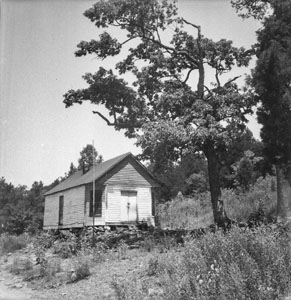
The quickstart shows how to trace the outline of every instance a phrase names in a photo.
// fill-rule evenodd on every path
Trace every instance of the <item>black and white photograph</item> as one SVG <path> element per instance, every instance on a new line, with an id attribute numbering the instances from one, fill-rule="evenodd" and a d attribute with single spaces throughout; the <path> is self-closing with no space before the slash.
<path id="1" fill-rule="evenodd" d="M 291 0 L 0 0 L 0 300 L 291 300 Z"/>

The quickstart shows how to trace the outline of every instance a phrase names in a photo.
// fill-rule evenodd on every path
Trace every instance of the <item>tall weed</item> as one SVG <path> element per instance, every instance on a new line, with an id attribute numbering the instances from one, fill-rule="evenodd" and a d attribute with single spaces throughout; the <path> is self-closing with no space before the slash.
<path id="1" fill-rule="evenodd" d="M 208 192 L 204 193 L 196 194 L 190 197 L 177 196 L 174 200 L 159 205 L 157 211 L 159 222 L 162 228 L 169 228 L 178 229 L 176 228 L 192 229 L 206 227 L 214 222 L 211 204 L 210 194 Z M 226 189 L 222 190 L 222 199 L 224 202 L 227 216 L 239 222 L 246 222 L 252 213 L 258 210 L 260 205 L 263 204 L 266 216 L 269 217 L 275 214 L 276 210 L 276 200 L 275 179 L 269 175 L 264 178 L 260 177 L 257 181 L 248 191 L 238 188 L 234 190 L 230 189 Z"/>
<path id="2" fill-rule="evenodd" d="M 169 228 L 174 229 L 178 228 L 191 229 L 203 227 L 206 227 L 212 223 L 213 223 L 213 216 L 211 206 L 210 195 L 207 191 L 207 193 L 202 193 L 189 197 L 178 196 L 171 201 L 164 204 L 160 204 L 158 207 L 157 212 L 159 222 L 162 228 Z"/>
<path id="3" fill-rule="evenodd" d="M 263 227 L 253 230 L 244 230 L 236 228 L 225 234 L 220 232 L 210 233 L 199 239 L 186 241 L 184 249 L 179 252 L 175 251 L 169 252 L 149 262 L 147 286 L 143 283 L 143 289 L 129 282 L 122 282 L 123 295 L 119 299 L 134 299 L 134 294 L 141 299 L 147 297 L 151 291 L 151 299 L 180 300 L 188 299 L 199 300 L 246 300 L 267 300 L 280 299 L 290 291 L 291 279 L 291 262 L 290 241 L 288 236 L 277 230 L 267 227 Z M 152 292 L 154 285 L 159 286 L 159 291 L 157 295 Z M 153 276 L 155 280 L 153 285 Z"/>
<path id="4" fill-rule="evenodd" d="M 0 235 L 0 254 L 3 254 L 16 251 L 26 247 L 30 240 L 29 236 L 27 234 L 23 234 L 18 236 L 14 235 L 11 235 L 7 233 L 4 233 Z"/>
<path id="5" fill-rule="evenodd" d="M 270 176 L 266 176 L 265 178 L 260 177 L 254 185 L 248 191 L 244 191 L 239 189 L 235 190 L 222 190 L 222 198 L 224 201 L 226 210 L 229 217 L 238 221 L 239 222 L 246 222 L 251 214 L 259 209 L 259 205 L 263 204 L 265 210 L 265 214 L 270 217 L 275 214 L 276 208 L 276 192 L 274 188 L 274 178 Z"/>

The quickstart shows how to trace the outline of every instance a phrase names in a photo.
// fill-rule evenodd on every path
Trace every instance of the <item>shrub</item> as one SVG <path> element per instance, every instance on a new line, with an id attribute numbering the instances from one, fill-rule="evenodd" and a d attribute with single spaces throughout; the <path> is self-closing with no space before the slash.
<path id="1" fill-rule="evenodd" d="M 164 204 L 159 204 L 157 210 L 158 220 L 162 228 L 169 228 L 173 229 L 180 228 L 193 229 L 195 228 L 206 227 L 212 223 L 213 223 L 213 215 L 211 205 L 210 194 L 207 192 L 204 193 L 196 194 L 190 197 L 178 196 L 174 199 Z"/>
<path id="2" fill-rule="evenodd" d="M 122 259 L 126 259 L 127 257 L 129 247 L 126 243 L 125 240 L 121 240 L 119 243 L 117 248 L 118 252 L 118 256 L 119 260 Z"/>
<path id="3" fill-rule="evenodd" d="M 147 252 L 152 252 L 155 247 L 155 243 L 154 239 L 150 236 L 147 236 L 141 244 L 142 245 L 142 249 Z"/>
<path id="4" fill-rule="evenodd" d="M 257 212 L 262 204 L 263 204 L 266 216 L 269 217 L 275 213 L 276 209 L 276 195 L 273 188 L 274 178 L 270 176 L 266 176 L 265 178 L 260 177 L 254 185 L 246 192 L 242 190 L 226 190 L 226 189 L 222 191 L 222 198 L 224 201 L 227 213 L 230 218 L 238 221 L 239 222 L 246 222 L 252 213 Z"/>
<path id="5" fill-rule="evenodd" d="M 149 258 L 147 273 L 148 276 L 152 276 L 157 275 L 159 265 L 159 261 L 157 256 L 156 256 Z"/>
<path id="6" fill-rule="evenodd" d="M 97 263 L 101 263 L 105 261 L 106 257 L 106 253 L 108 249 L 108 248 L 105 243 L 99 242 L 98 242 L 93 249 L 92 253 L 93 255 L 93 261 Z"/>
<path id="7" fill-rule="evenodd" d="M 34 238 L 34 248 L 38 248 L 40 247 L 44 249 L 48 249 L 52 247 L 53 243 L 56 241 L 57 237 L 57 236 L 49 232 L 42 232 Z"/>
<path id="8" fill-rule="evenodd" d="M 10 235 L 6 233 L 4 233 L 0 235 L 0 255 L 1 253 L 3 254 L 16 251 L 25 247 L 26 247 L 29 242 L 29 236 L 25 234 L 19 235 L 20 236 Z"/>
<path id="9" fill-rule="evenodd" d="M 90 274 L 89 262 L 87 258 L 83 256 L 79 256 L 81 257 L 77 257 L 73 262 L 73 265 L 68 275 L 68 282 L 75 282 L 88 277 Z"/>
<path id="10" fill-rule="evenodd" d="M 67 239 L 69 240 L 64 240 L 56 242 L 53 246 L 54 253 L 57 254 L 62 258 L 67 258 L 77 254 L 77 244 L 75 240 L 73 239 Z"/>
<path id="11" fill-rule="evenodd" d="M 48 281 L 53 279 L 57 273 L 61 272 L 62 270 L 61 266 L 61 262 L 59 258 L 54 258 L 47 261 L 44 268 L 43 267 L 43 272 L 42 276 L 46 278 Z"/>
<path id="12" fill-rule="evenodd" d="M 232 229 L 229 233 L 225 234 L 221 232 L 207 234 L 200 239 L 186 241 L 184 249 L 180 252 L 172 251 L 160 256 L 158 261 L 154 259 L 149 262 L 150 267 L 147 271 L 148 281 L 152 285 L 154 275 L 156 281 L 163 290 L 161 295 L 152 294 L 150 299 L 180 300 L 184 299 L 203 300 L 246 300 L 266 300 L 281 299 L 290 290 L 291 276 L 291 250 L 288 236 L 277 229 L 264 226 L 253 230 Z M 133 299 L 135 294 L 136 299 L 148 297 L 148 291 L 128 281 L 122 283 L 122 288 L 115 287 L 115 291 L 122 291 L 122 299 Z"/>
<path id="13" fill-rule="evenodd" d="M 22 259 L 17 257 L 15 258 L 14 258 L 13 262 L 10 268 L 10 272 L 13 274 L 17 275 L 21 274 L 25 274 L 27 271 L 32 270 L 33 266 L 32 262 L 28 259 Z"/>

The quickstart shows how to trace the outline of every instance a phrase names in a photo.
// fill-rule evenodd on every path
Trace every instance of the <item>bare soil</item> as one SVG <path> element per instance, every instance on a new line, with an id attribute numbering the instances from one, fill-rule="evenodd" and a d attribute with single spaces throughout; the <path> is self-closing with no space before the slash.
<path id="1" fill-rule="evenodd" d="M 29 259 L 34 260 L 33 256 L 26 250 L 22 250 L 0 258 L 0 300 L 54 300 L 60 299 L 64 300 L 68 299 L 72 300 L 76 299 L 81 300 L 113 300 L 117 298 L 112 284 L 113 280 L 133 280 L 138 279 L 143 276 L 147 267 L 150 254 L 137 250 L 129 250 L 125 259 L 119 259 L 107 260 L 98 264 L 92 265 L 90 269 L 91 275 L 87 278 L 74 283 L 65 283 L 45 286 L 42 282 L 38 284 L 37 281 L 32 283 L 23 281 L 23 277 L 11 274 L 10 270 L 12 262 L 16 258 Z"/>

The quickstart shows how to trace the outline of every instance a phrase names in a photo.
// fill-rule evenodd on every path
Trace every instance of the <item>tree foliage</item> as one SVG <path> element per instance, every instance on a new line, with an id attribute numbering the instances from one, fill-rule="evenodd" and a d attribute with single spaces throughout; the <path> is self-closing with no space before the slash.
<path id="1" fill-rule="evenodd" d="M 31 233 L 33 233 L 42 228 L 44 205 L 44 194 L 46 190 L 42 182 L 34 182 L 29 190 L 28 190 L 26 186 L 20 185 L 15 187 L 10 183 L 8 184 L 3 177 L 0 180 L 0 232 L 5 231 L 16 234 L 19 234 L 26 230 Z"/>
<path id="2" fill-rule="evenodd" d="M 98 153 L 94 146 L 91 144 L 87 144 L 82 150 L 80 153 L 80 157 L 78 160 L 78 168 L 79 170 L 83 170 L 85 171 L 91 169 L 89 168 L 93 166 L 94 163 L 100 164 L 103 160 L 103 159 L 102 155 L 98 155 Z"/>
<path id="3" fill-rule="evenodd" d="M 124 129 L 126 136 L 137 138 L 137 144 L 143 148 L 143 158 L 148 158 L 155 164 L 161 156 L 176 161 L 188 152 L 202 151 L 207 158 L 210 189 L 215 221 L 220 220 L 218 202 L 220 197 L 219 166 L 218 154 L 227 148 L 232 139 L 244 131 L 246 119 L 245 114 L 250 113 L 253 102 L 252 95 L 241 91 L 235 81 L 238 77 L 225 80 L 225 74 L 229 73 L 235 66 L 247 66 L 254 51 L 235 47 L 230 40 L 223 39 L 215 41 L 203 36 L 201 27 L 178 16 L 178 9 L 174 2 L 151 0 L 147 1 L 139 0 L 114 0 L 104 1 L 100 0 L 83 14 L 98 28 L 107 30 L 99 35 L 99 39 L 79 42 L 75 56 L 81 56 L 92 54 L 102 60 L 118 54 L 121 60 L 115 65 L 115 70 L 101 68 L 94 74 L 87 73 L 83 76 L 89 88 L 68 91 L 64 96 L 64 102 L 67 107 L 87 101 L 97 105 L 104 105 L 110 113 L 108 117 L 97 110 L 93 111 L 117 130 Z M 127 73 L 133 74 L 135 79 L 131 86 L 123 79 Z M 215 80 L 210 86 L 205 85 L 205 72 Z M 119 32 L 116 36 L 111 36 L 111 27 Z"/>
<path id="4" fill-rule="evenodd" d="M 288 199 L 283 197 L 282 184 L 284 173 L 291 186 L 291 2 L 288 0 L 277 1 L 273 0 L 258 1 L 252 0 L 245 0 L 243 1 L 232 1 L 243 6 L 238 9 L 245 7 L 250 15 L 262 20 L 263 27 L 258 31 L 258 42 L 256 51 L 258 59 L 255 69 L 253 71 L 250 83 L 254 88 L 258 101 L 260 101 L 260 106 L 258 110 L 258 120 L 263 126 L 261 131 L 261 135 L 264 146 L 264 154 L 267 160 L 276 165 L 277 180 L 278 216 L 285 218 L 288 210 Z M 254 8 L 265 7 L 267 10 L 259 12 Z"/>

